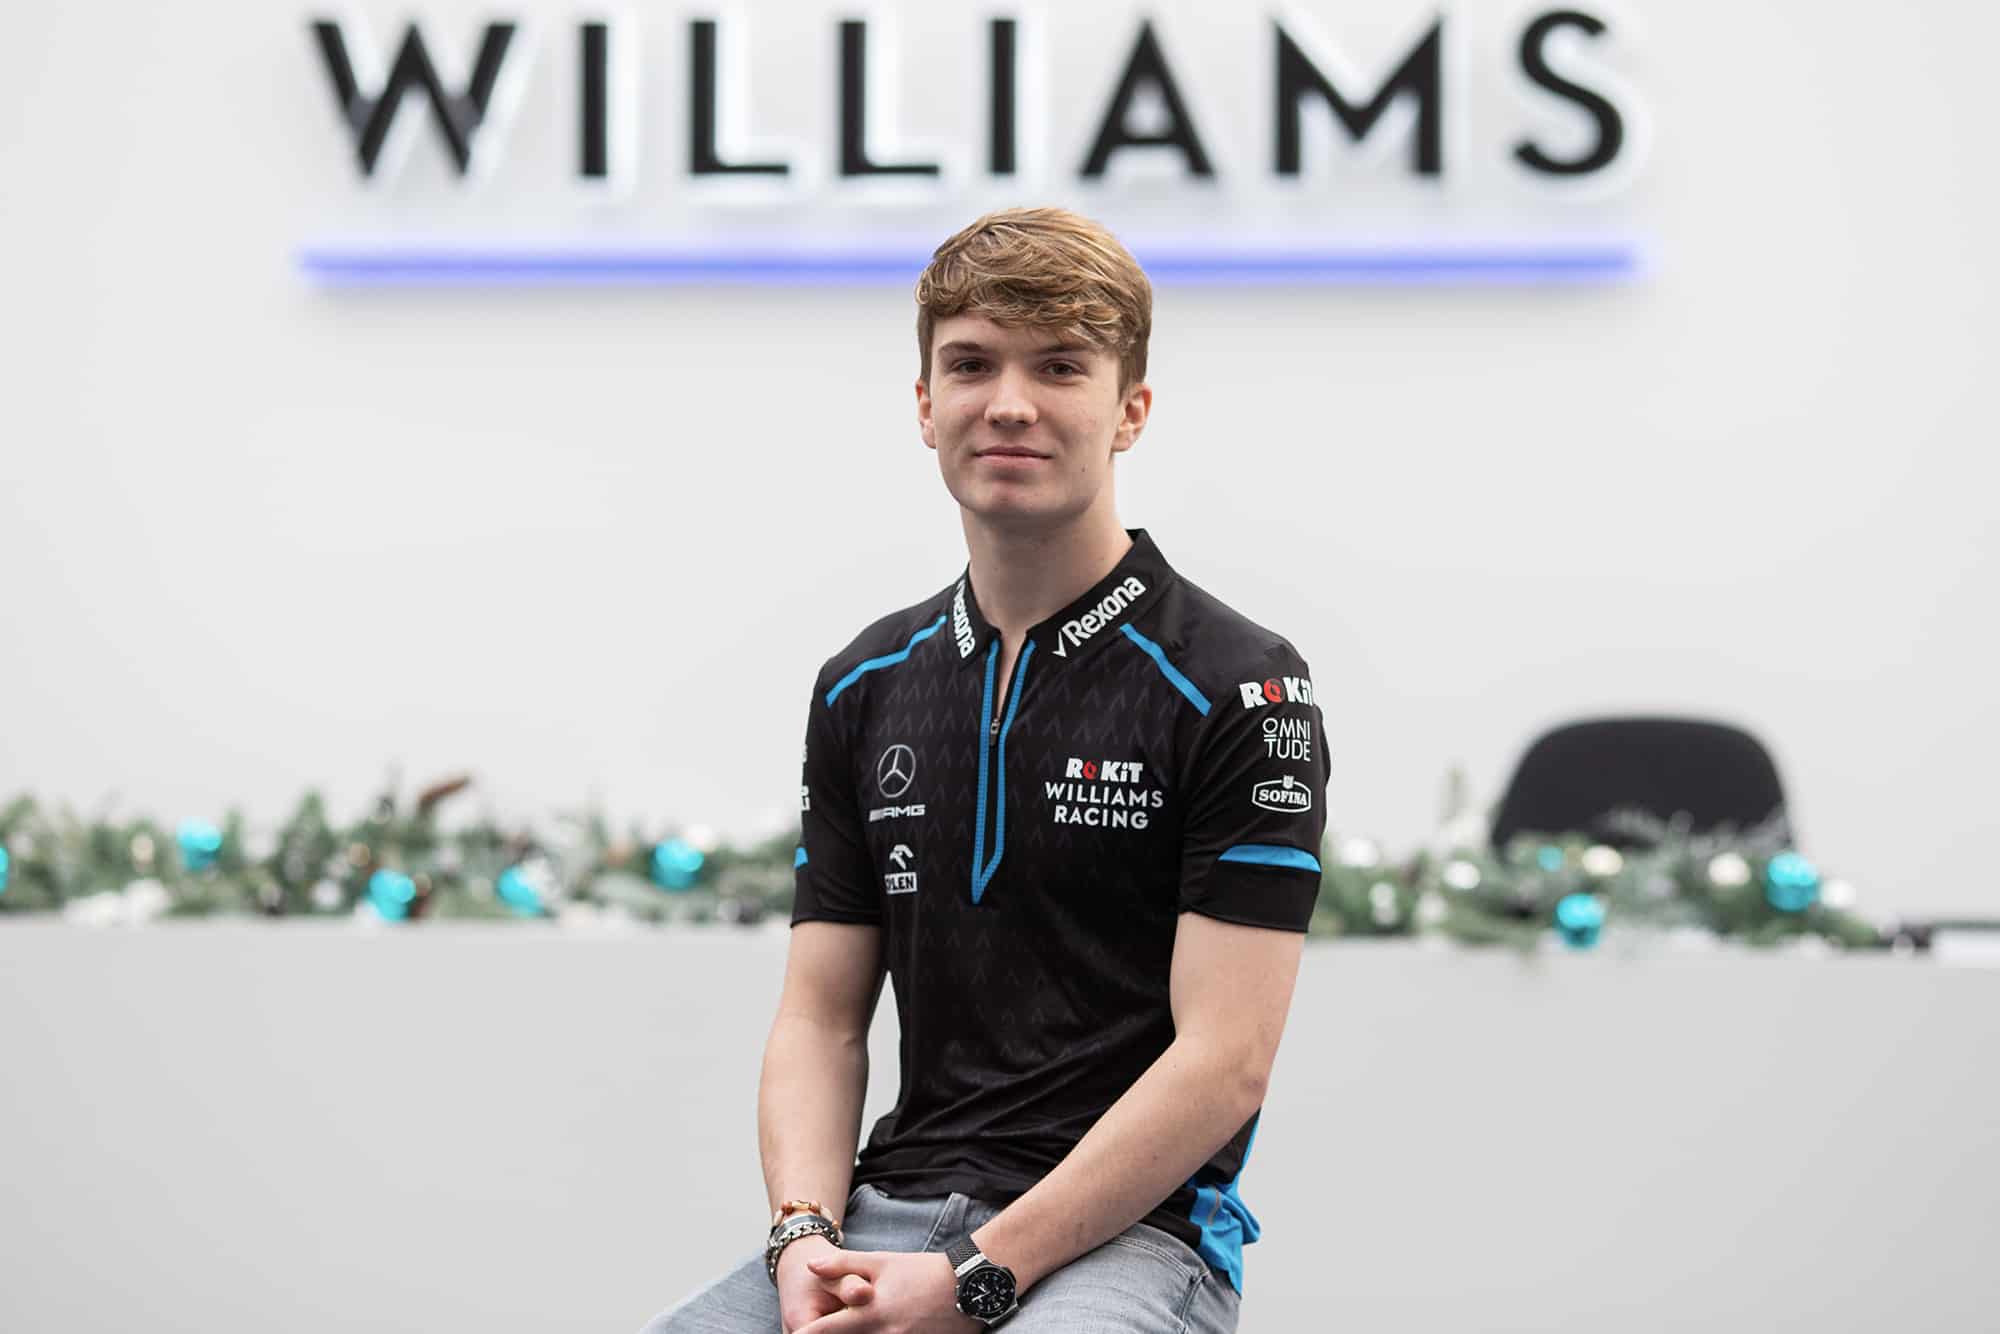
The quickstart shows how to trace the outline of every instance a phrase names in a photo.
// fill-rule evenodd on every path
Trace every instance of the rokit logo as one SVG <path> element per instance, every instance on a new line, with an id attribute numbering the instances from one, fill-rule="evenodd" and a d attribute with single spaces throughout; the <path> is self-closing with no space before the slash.
<path id="1" fill-rule="evenodd" d="M 1312 705 L 1314 701 L 1313 686 L 1309 678 L 1285 676 L 1257 682 L 1245 682 L 1238 685 L 1244 708 L 1251 709 L 1289 702 Z"/>
<path id="2" fill-rule="evenodd" d="M 966 581 L 962 578 L 959 582 L 953 601 L 952 620 L 953 632 L 962 661 L 975 651 L 976 643 L 966 606 Z"/>
<path id="3" fill-rule="evenodd" d="M 1142 762 L 1106 760 L 1101 762 L 1076 758 L 1071 758 L 1066 761 L 1064 777 L 1070 779 L 1101 780 L 1108 783 L 1137 783 L 1141 781 L 1144 766 Z"/>
<path id="4" fill-rule="evenodd" d="M 1143 787 L 1144 763 L 1137 761 L 1069 757 L 1064 765 L 1063 780 L 1045 780 L 1045 798 L 1053 804 L 1052 823 L 1080 825 L 1096 828 L 1145 830 L 1152 812 L 1164 806 L 1164 790 Z"/>
<path id="5" fill-rule="evenodd" d="M 1055 656 L 1066 658 L 1069 647 L 1078 647 L 1114 621 L 1147 591 L 1146 585 L 1135 576 L 1128 576 L 1121 584 L 1115 587 L 1093 608 L 1065 623 L 1058 632 Z"/>
<path id="6" fill-rule="evenodd" d="M 1257 783 L 1253 789 L 1252 804 L 1262 809 L 1283 813 L 1303 813 L 1311 811 L 1313 802 L 1311 789 L 1306 783 L 1287 773 L 1280 778 Z"/>
<path id="7" fill-rule="evenodd" d="M 889 861 L 896 869 L 884 875 L 885 892 L 890 895 L 915 893 L 918 887 L 918 879 L 915 867 L 915 855 L 909 845 L 898 843 L 889 854 Z"/>

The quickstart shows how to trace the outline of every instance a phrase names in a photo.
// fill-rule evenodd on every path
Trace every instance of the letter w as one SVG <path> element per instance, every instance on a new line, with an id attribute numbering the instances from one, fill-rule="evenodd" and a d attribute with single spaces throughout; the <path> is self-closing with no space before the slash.
<path id="1" fill-rule="evenodd" d="M 371 96 L 360 89 L 339 23 L 321 20 L 312 25 L 344 118 L 358 137 L 358 156 L 363 174 L 371 177 L 406 92 L 418 88 L 428 97 L 437 126 L 444 136 L 459 175 L 467 174 L 471 163 L 474 133 L 483 122 L 517 24 L 492 22 L 486 26 L 470 82 L 464 94 L 453 95 L 443 87 L 415 22 L 411 24 L 380 92 Z"/>

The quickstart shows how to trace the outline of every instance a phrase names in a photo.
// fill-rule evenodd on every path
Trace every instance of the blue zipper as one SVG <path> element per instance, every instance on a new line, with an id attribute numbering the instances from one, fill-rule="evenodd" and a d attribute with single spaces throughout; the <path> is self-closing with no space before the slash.
<path id="1" fill-rule="evenodd" d="M 997 731 L 998 749 L 997 761 L 991 759 L 995 737 L 991 724 L 996 670 L 1000 644 L 997 636 L 988 655 L 982 700 L 981 723 L 982 734 L 977 796 L 977 817 L 971 892 L 972 902 L 977 906 L 999 865 L 1004 851 L 1005 793 L 1005 744 L 1019 704 L 1027 667 L 1035 647 L 1034 641 L 1027 640 L 1013 669 L 1013 680 L 1006 714 Z M 994 814 L 994 846 L 990 862 L 985 858 L 985 837 L 989 770 L 996 771 Z"/>

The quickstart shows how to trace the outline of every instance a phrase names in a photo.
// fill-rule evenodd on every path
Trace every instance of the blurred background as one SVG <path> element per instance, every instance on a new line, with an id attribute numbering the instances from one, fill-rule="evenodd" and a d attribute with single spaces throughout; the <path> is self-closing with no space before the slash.
<path id="1" fill-rule="evenodd" d="M 547 0 L 314 7 L 39 5 L 8 14 L 0 47 L 0 587 L 0 1036 L 15 1061 L 0 1222 L 0 1324 L 23 1328 L 629 1328 L 755 1243 L 761 1215 L 751 1092 L 782 956 L 786 876 L 760 850 L 789 844 L 804 705 L 816 667 L 873 617 L 943 587 L 964 564 L 957 517 L 915 432 L 912 282 L 934 244 L 991 207 L 1062 203 L 1111 224 L 1156 278 L 1152 425 L 1120 467 L 1121 509 L 1190 577 L 1291 638 L 1311 663 L 1333 756 L 1324 944 L 1313 945 L 1271 1107 L 1244 1329 L 1393 1328 L 1966 1327 L 1993 1318 L 1968 1275 L 1996 1237 L 1972 1183 L 1994 1179 L 1993 973 L 1844 945 L 1929 945 L 1931 924 L 1993 916 L 1996 573 L 1986 382 L 1999 277 L 1983 66 L 2000 18 L 1979 5 L 1302 3 L 1006 7 L 777 3 L 614 11 Z M 1578 822 L 1508 851 L 1493 821 L 1537 736 L 1580 718 L 1705 719 L 1752 738 L 1780 786 L 1646 840 Z M 880 1046 L 870 1115 L 894 1099 L 893 1048 Z M 1736 937 L 1819 948 L 1747 953 L 1687 947 Z M 84 927 L 209 914 L 136 936 Z M 1662 928 L 1617 948 L 1620 910 Z M 1437 944 L 1507 938 L 1522 955 Z"/>

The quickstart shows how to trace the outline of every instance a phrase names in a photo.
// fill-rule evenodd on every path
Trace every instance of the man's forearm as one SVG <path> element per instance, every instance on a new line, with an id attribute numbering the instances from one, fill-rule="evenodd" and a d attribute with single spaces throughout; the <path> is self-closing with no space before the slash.
<path id="1" fill-rule="evenodd" d="M 1013 1270 L 1021 1290 L 1132 1225 L 1181 1185 L 1241 1128 L 1262 1103 L 1264 1080 L 1233 1048 L 1180 1039 L 1163 1053 L 1045 1178 L 973 1235 L 984 1253 Z"/>
<path id="2" fill-rule="evenodd" d="M 772 1209 L 790 1198 L 820 1201 L 839 1221 L 849 1191 L 868 1073 L 866 1034 L 841 1032 L 798 1013 L 780 1012 L 767 1040 L 759 1089 L 759 1141 L 767 1192 Z"/>

